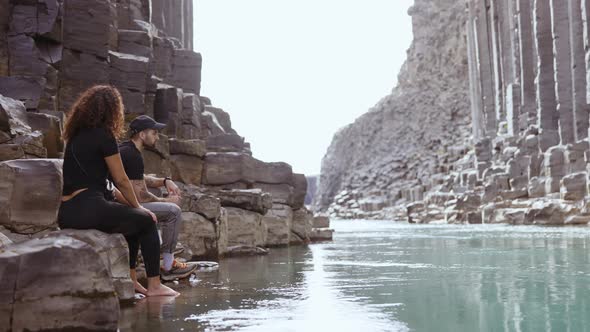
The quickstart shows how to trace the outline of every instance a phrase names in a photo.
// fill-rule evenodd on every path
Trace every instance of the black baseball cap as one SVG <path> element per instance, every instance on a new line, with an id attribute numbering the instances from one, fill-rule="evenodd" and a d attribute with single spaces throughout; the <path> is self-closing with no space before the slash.
<path id="1" fill-rule="evenodd" d="M 129 125 L 130 130 L 132 135 L 140 132 L 147 129 L 153 129 L 160 130 L 166 127 L 166 125 L 162 123 L 157 122 L 149 116 L 145 115 L 140 115 L 133 120 Z"/>

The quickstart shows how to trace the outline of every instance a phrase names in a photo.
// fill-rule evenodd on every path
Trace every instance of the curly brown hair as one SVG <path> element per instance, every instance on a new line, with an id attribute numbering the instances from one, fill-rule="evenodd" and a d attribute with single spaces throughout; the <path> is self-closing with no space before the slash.
<path id="1" fill-rule="evenodd" d="M 116 88 L 108 85 L 96 85 L 83 92 L 73 105 L 68 113 L 64 128 L 63 139 L 67 141 L 74 137 L 82 129 L 103 127 L 109 131 L 117 139 L 122 137 L 124 130 L 124 108 L 121 95 Z"/>

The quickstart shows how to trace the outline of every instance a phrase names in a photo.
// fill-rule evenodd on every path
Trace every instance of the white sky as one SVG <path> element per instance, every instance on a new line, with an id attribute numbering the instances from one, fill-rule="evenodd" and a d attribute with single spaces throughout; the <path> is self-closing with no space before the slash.
<path id="1" fill-rule="evenodd" d="M 411 20 L 406 11 L 414 0 L 195 0 L 195 50 L 203 55 L 202 84 L 201 95 L 210 97 L 214 105 L 230 113 L 233 128 L 251 144 L 254 157 L 266 161 L 284 161 L 292 165 L 295 172 L 311 175 L 319 174 L 322 160 L 335 131 L 352 122 L 390 92 L 397 82 L 397 74 L 404 61 L 412 38 Z"/>

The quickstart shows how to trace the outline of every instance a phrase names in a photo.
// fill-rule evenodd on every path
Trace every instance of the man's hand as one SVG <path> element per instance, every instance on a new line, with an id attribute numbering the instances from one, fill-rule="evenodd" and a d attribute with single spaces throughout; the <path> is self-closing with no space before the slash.
<path id="1" fill-rule="evenodd" d="M 171 180 L 167 180 L 166 182 L 165 180 L 165 185 L 168 192 L 171 195 L 179 196 L 179 199 L 181 194 L 180 190 L 176 184 Z"/>
<path id="2" fill-rule="evenodd" d="M 176 205 L 180 206 L 181 201 L 181 197 L 178 195 L 170 194 L 165 200 L 165 201 L 176 204 Z"/>

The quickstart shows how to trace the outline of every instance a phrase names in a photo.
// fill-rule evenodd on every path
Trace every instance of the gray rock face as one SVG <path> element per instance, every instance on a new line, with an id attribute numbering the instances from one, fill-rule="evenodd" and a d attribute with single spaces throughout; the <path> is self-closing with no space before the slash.
<path id="1" fill-rule="evenodd" d="M 124 237 L 120 234 L 108 234 L 95 230 L 80 230 L 66 229 L 47 234 L 44 238 L 58 239 L 66 236 L 84 242 L 93 248 L 99 255 L 108 272 L 111 279 L 119 300 L 124 301 L 133 300 L 135 291 L 132 280 L 130 279 L 129 266 L 129 252 L 127 243 Z"/>
<path id="2" fill-rule="evenodd" d="M 62 187 L 62 161 L 55 159 L 32 159 L 28 160 L 13 160 L 0 163 L 0 225 L 19 233 L 29 234 L 38 232 L 43 230 L 56 228 L 57 214 L 60 203 Z M 31 181 L 32 177 L 36 181 Z"/>
<path id="3" fill-rule="evenodd" d="M 266 225 L 261 214 L 254 212 L 232 207 L 226 208 L 227 214 L 228 236 L 228 247 L 237 246 L 242 246 L 255 247 L 264 246 L 266 242 Z"/>
<path id="4" fill-rule="evenodd" d="M 544 225 L 585 224 L 590 220 L 586 205 L 590 155 L 588 128 L 590 64 L 589 49 L 590 13 L 587 1 L 503 0 L 467 1 L 467 11 L 462 1 L 417 0 L 409 12 L 414 24 L 414 39 L 392 95 L 385 97 L 369 112 L 337 133 L 323 161 L 320 185 L 314 207 L 340 218 L 381 218 L 406 219 L 410 222 L 485 223 L 535 224 Z M 467 114 L 467 99 L 472 107 Z M 471 138 L 466 130 L 471 128 Z"/>
<path id="5" fill-rule="evenodd" d="M 167 125 L 155 147 L 143 150 L 145 173 L 174 179 L 186 194 L 181 204 L 186 220 L 181 241 L 186 242 L 190 258 L 221 258 L 230 252 L 229 243 L 233 246 L 233 251 L 267 245 L 268 234 L 263 217 L 272 206 L 272 197 L 268 192 L 242 193 L 235 195 L 220 194 L 225 206 L 242 207 L 229 213 L 222 207 L 222 200 L 206 193 L 207 189 L 217 190 L 224 186 L 239 189 L 254 190 L 256 184 L 268 185 L 267 191 L 275 193 L 275 200 L 288 203 L 285 213 L 302 206 L 304 187 L 301 175 L 293 174 L 292 167 L 285 163 L 267 163 L 253 158 L 249 143 L 232 128 L 230 113 L 214 106 L 209 98 L 200 95 L 202 58 L 193 48 L 193 0 L 98 0 L 89 7 L 87 2 L 79 0 L 61 0 L 16 1 L 0 0 L 0 216 L 1 246 L 42 237 L 55 230 L 61 192 L 61 164 L 57 160 L 36 158 L 59 158 L 63 156 L 64 143 L 61 138 L 65 115 L 82 92 L 93 85 L 110 84 L 119 90 L 123 99 L 125 120 L 127 124 L 141 114 L 146 114 Z M 131 297 L 126 266 L 121 265 L 125 248 L 118 240 L 90 233 L 84 236 L 71 235 L 96 247 L 114 282 L 115 289 L 121 299 Z M 289 243 L 290 225 L 284 217 L 273 228 L 270 234 L 277 234 L 272 243 Z"/>
<path id="6" fill-rule="evenodd" d="M 119 302 L 108 271 L 98 254 L 87 243 L 65 236 L 58 237 L 27 241 L 21 244 L 11 245 L 0 250 L 0 281 L 0 325 L 3 331 L 78 330 L 116 331 L 119 315 Z M 30 268 L 34 266 L 43 266 L 43 269 Z"/>
<path id="7" fill-rule="evenodd" d="M 239 153 L 207 153 L 205 160 L 205 167 L 203 173 L 203 183 L 209 185 L 217 185 L 228 184 L 242 181 L 251 183 L 258 182 L 272 184 L 290 183 L 293 175 L 291 166 L 285 163 L 278 162 L 272 163 L 266 163 L 256 159 L 247 154 Z"/>
<path id="8" fill-rule="evenodd" d="M 313 216 L 311 212 L 305 208 L 301 208 L 293 211 L 293 218 L 291 226 L 291 243 L 305 243 L 309 242 L 313 224 Z"/>
<path id="9" fill-rule="evenodd" d="M 211 189 L 206 191 L 219 199 L 222 206 L 227 207 L 233 207 L 264 214 L 272 207 L 273 202 L 269 194 L 260 190 L 255 189 L 243 190 L 238 189 L 228 190 L 215 190 Z"/>
<path id="10" fill-rule="evenodd" d="M 293 219 L 293 211 L 289 206 L 281 204 L 273 204 L 272 208 L 263 216 L 263 220 L 267 227 L 266 242 L 266 246 L 272 247 L 283 246 L 288 246 L 291 241 L 291 230 Z"/>
<path id="11" fill-rule="evenodd" d="M 465 5 L 464 1 L 448 0 L 441 1 L 417 0 L 409 12 L 413 22 L 414 40 L 408 51 L 408 57 L 398 77 L 398 84 L 391 94 L 379 101 L 370 111 L 336 133 L 323 159 L 318 191 L 313 204 L 317 210 L 328 211 L 332 202 L 334 208 L 330 213 L 340 217 L 371 217 L 373 207 L 367 203 L 368 211 L 363 211 L 359 202 L 366 198 L 382 197 L 378 211 L 388 206 L 395 206 L 403 189 L 423 183 L 431 176 L 446 168 L 449 163 L 462 157 L 450 153 L 451 147 L 460 144 L 471 134 L 469 114 L 467 48 L 465 41 Z M 349 200 L 350 204 L 335 203 L 335 197 L 345 191 L 357 191 L 356 197 Z"/>
<path id="12" fill-rule="evenodd" d="M 224 248 L 227 247 L 227 237 L 225 229 L 218 229 L 215 221 L 208 220 L 203 216 L 197 213 L 189 212 L 182 212 L 183 223 L 183 227 L 178 240 L 185 246 L 185 250 L 190 250 L 190 255 L 192 259 L 201 258 L 218 258 L 223 255 Z M 220 232 L 223 234 L 218 234 Z"/>

